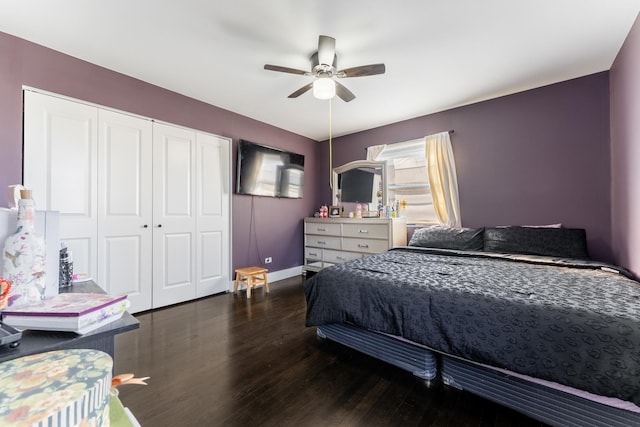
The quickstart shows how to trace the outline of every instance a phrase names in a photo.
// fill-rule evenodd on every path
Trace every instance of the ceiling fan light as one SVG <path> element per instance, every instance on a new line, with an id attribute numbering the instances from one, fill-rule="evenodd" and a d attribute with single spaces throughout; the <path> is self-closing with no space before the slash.
<path id="1" fill-rule="evenodd" d="M 322 77 L 316 79 L 313 83 L 313 93 L 314 97 L 318 99 L 325 100 L 333 98 L 336 94 L 336 86 L 334 80 L 330 78 L 326 77 Z"/>

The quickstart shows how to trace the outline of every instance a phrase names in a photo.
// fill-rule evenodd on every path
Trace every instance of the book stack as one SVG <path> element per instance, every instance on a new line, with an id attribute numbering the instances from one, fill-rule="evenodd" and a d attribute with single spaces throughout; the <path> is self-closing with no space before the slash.
<path id="1" fill-rule="evenodd" d="M 25 329 L 74 332 L 78 334 L 85 334 L 121 318 L 130 305 L 126 295 L 114 295 L 94 293 L 62 293 L 36 303 L 14 309 L 2 310 L 3 322 L 18 329 Z"/>

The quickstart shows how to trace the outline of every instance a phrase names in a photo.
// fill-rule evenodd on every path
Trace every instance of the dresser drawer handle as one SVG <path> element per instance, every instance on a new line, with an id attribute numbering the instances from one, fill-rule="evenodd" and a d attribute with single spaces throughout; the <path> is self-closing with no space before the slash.
<path id="1" fill-rule="evenodd" d="M 366 229 L 361 229 L 360 228 L 359 233 L 367 234 L 369 231 Z"/>
<path id="2" fill-rule="evenodd" d="M 326 232 L 326 229 L 324 228 L 317 228 L 317 231 L 322 232 Z"/>
<path id="3" fill-rule="evenodd" d="M 309 255 L 312 256 L 319 256 L 318 253 L 310 252 L 309 251 Z"/>
<path id="4" fill-rule="evenodd" d="M 358 248 L 369 248 L 369 245 L 367 244 L 358 244 Z"/>
<path id="5" fill-rule="evenodd" d="M 324 245 L 326 244 L 326 241 L 317 241 L 317 244 Z"/>
<path id="6" fill-rule="evenodd" d="M 344 261 L 347 259 L 341 256 L 337 256 L 336 259 Z"/>

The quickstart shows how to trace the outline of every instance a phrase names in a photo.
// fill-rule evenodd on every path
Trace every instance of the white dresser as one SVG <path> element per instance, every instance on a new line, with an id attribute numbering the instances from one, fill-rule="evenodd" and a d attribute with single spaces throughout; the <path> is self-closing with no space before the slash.
<path id="1" fill-rule="evenodd" d="M 394 247 L 407 245 L 407 235 L 406 222 L 404 218 L 381 219 L 377 218 L 305 218 L 304 222 L 305 244 L 305 254 L 303 270 L 316 272 L 323 268 L 367 255 L 382 252 Z"/>

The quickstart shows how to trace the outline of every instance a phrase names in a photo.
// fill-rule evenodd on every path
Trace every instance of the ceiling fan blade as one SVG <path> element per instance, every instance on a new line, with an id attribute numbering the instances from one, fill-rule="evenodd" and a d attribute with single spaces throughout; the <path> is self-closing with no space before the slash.
<path id="1" fill-rule="evenodd" d="M 341 70 L 336 73 L 337 77 L 358 77 L 374 75 L 383 74 L 386 72 L 385 64 L 381 63 L 379 64 L 373 64 L 355 67 Z"/>
<path id="2" fill-rule="evenodd" d="M 339 82 L 335 81 L 336 87 L 336 92 L 337 96 L 341 98 L 342 100 L 346 102 L 350 102 L 351 100 L 355 99 L 355 95 L 352 92 Z"/>
<path id="3" fill-rule="evenodd" d="M 335 55 L 335 39 L 331 37 L 327 36 L 320 35 L 318 43 L 318 61 L 320 65 L 327 65 L 331 66 L 333 63 Z"/>
<path id="4" fill-rule="evenodd" d="M 281 66 L 266 64 L 264 66 L 264 70 L 268 70 L 282 72 L 295 74 L 304 75 L 308 74 L 308 72 L 296 69 Z"/>
<path id="5" fill-rule="evenodd" d="M 310 90 L 313 86 L 313 82 L 310 83 L 297 90 L 288 96 L 288 98 L 296 98 L 306 92 Z"/>

